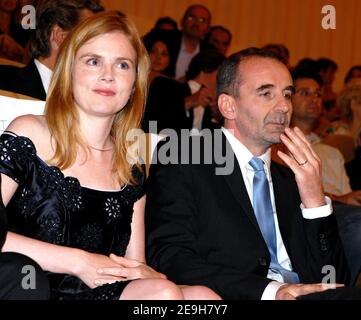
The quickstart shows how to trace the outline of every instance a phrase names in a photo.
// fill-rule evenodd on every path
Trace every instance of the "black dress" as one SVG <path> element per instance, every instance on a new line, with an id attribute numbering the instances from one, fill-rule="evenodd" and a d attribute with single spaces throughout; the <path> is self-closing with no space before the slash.
<path id="1" fill-rule="evenodd" d="M 4 132 L 0 138 L 0 172 L 7 175 L 20 185 L 7 207 L 9 230 L 22 235 L 54 244 L 82 249 L 89 252 L 107 255 L 113 253 L 119 256 L 124 256 L 131 234 L 131 225 L 134 202 L 144 195 L 143 175 L 139 170 L 133 169 L 133 175 L 138 183 L 134 186 L 129 184 L 116 191 L 109 191 L 97 190 L 81 186 L 78 180 L 72 177 L 65 177 L 58 167 L 47 165 L 37 154 L 34 144 L 29 138 L 18 136 L 10 132 Z M 88 287 L 79 279 L 73 276 L 65 274 L 48 273 L 52 292 L 52 299 L 118 299 L 128 282 L 118 282 L 101 286 L 94 289 Z"/>

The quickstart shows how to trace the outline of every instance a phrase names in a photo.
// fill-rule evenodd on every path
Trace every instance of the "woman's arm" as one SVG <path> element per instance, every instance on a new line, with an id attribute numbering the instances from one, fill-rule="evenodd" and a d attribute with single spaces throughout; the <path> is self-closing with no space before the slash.
<path id="1" fill-rule="evenodd" d="M 134 209 L 132 222 L 131 227 L 131 237 L 126 251 L 125 258 L 136 260 L 145 263 L 145 244 L 144 215 L 146 196 L 144 196 L 135 203 L 133 209 Z"/>

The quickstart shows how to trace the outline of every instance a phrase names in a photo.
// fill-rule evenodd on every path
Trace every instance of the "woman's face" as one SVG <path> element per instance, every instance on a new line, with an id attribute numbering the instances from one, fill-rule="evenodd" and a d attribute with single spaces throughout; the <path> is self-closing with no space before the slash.
<path id="1" fill-rule="evenodd" d="M 111 32 L 94 38 L 85 43 L 78 51 L 75 57 L 72 73 L 73 93 L 74 101 L 80 112 L 88 115 L 102 117 L 113 116 L 126 105 L 132 93 L 136 77 L 136 52 L 127 37 L 120 32 Z"/>
<path id="2" fill-rule="evenodd" d="M 153 46 L 150 53 L 150 58 L 152 67 L 152 71 L 161 72 L 165 70 L 168 67 L 170 60 L 168 49 L 164 43 L 160 41 L 156 41 L 153 45 Z"/>

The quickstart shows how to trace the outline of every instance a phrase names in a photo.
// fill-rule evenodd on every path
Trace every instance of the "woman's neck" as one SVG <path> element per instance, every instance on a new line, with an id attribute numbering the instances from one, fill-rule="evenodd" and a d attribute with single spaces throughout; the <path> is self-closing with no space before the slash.
<path id="1" fill-rule="evenodd" d="M 80 129 L 86 144 L 93 150 L 103 151 L 107 151 L 114 148 L 114 144 L 110 135 L 111 130 L 114 118 L 114 117 L 110 118 L 106 118 L 86 117 L 86 122 L 83 116 L 82 124 L 80 125 Z"/>

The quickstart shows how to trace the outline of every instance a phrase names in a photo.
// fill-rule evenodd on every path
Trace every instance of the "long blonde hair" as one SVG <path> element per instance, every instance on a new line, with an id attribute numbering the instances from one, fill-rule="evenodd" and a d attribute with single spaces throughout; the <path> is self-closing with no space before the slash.
<path id="1" fill-rule="evenodd" d="M 79 49 L 90 40 L 97 36 L 116 31 L 122 32 L 128 39 L 136 52 L 136 78 L 133 91 L 126 106 L 116 114 L 110 133 L 115 145 L 115 151 L 113 161 L 113 169 L 117 176 L 120 183 L 135 183 L 131 173 L 133 165 L 127 161 L 127 151 L 132 143 L 126 140 L 127 133 L 132 129 L 140 128 L 147 92 L 147 81 L 150 65 L 148 56 L 135 25 L 124 15 L 118 12 L 104 12 L 91 17 L 83 21 L 67 36 L 62 45 L 58 56 L 49 90 L 45 111 L 45 116 L 52 138 L 55 142 L 55 153 L 50 163 L 57 166 L 61 169 L 65 169 L 71 166 L 76 158 L 78 145 L 86 149 L 80 130 L 78 111 L 74 104 L 72 84 L 72 70 L 75 57 Z M 140 167 L 139 163 L 135 166 Z"/>

